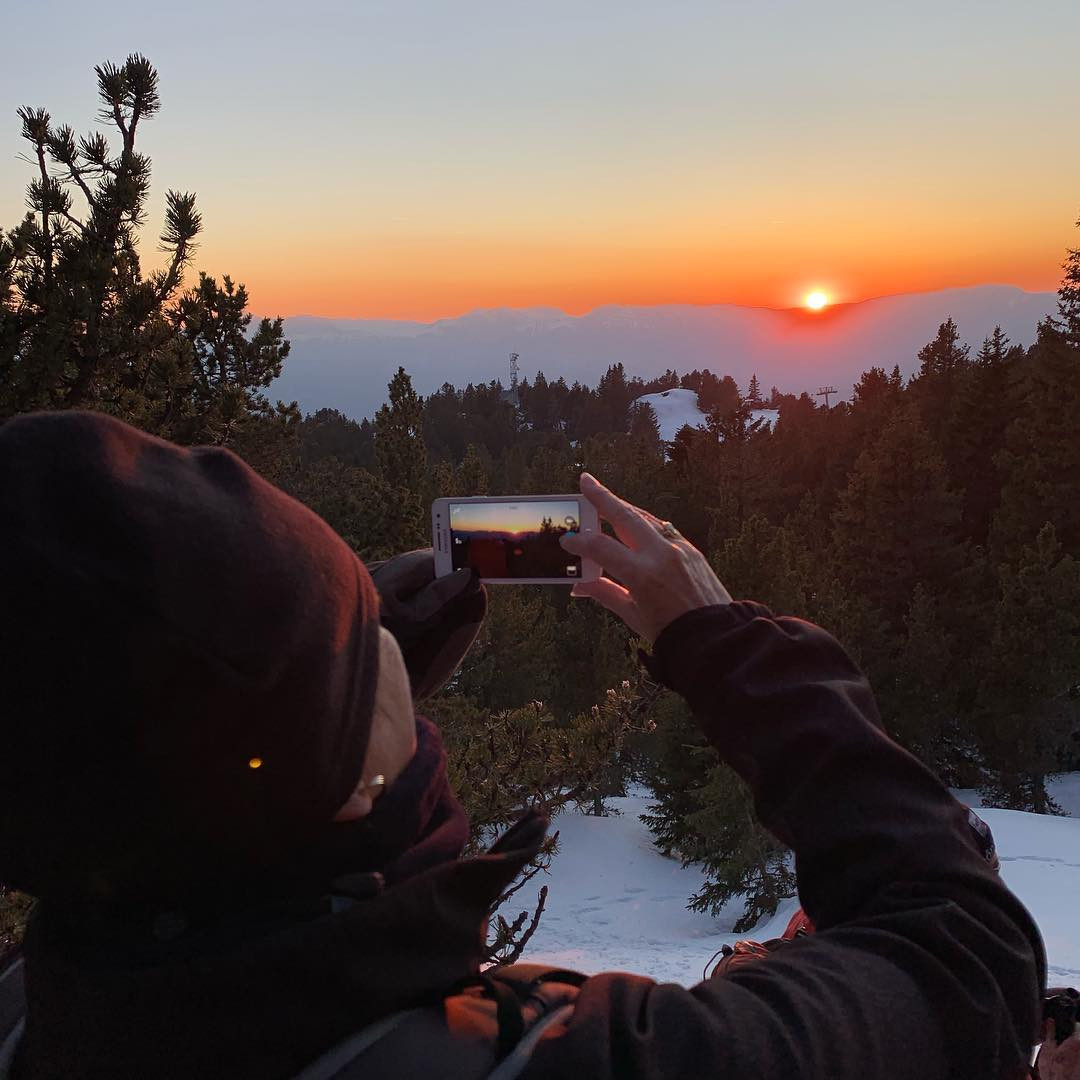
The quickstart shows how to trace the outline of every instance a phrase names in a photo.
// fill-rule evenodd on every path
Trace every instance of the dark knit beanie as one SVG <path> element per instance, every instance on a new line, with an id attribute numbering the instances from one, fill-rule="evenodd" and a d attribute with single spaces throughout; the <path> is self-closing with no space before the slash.
<path id="1" fill-rule="evenodd" d="M 218 449 L 182 449 L 106 416 L 73 411 L 20 416 L 0 426 L 0 882 L 40 896 L 118 904 L 176 897 L 215 880 L 224 883 L 268 872 L 296 855 L 332 818 L 359 780 L 369 736 L 378 664 L 378 599 L 370 577 L 353 552 L 319 517 L 262 479 L 230 452 Z"/>

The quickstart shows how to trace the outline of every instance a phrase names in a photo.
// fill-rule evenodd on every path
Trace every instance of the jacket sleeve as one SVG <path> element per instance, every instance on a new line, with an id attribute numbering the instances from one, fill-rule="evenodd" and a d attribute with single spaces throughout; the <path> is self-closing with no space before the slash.
<path id="1" fill-rule="evenodd" d="M 736 603 L 688 612 L 659 635 L 653 669 L 688 701 L 712 743 L 752 787 L 760 820 L 795 851 L 800 900 L 820 932 L 689 990 L 619 973 L 594 976 L 584 986 L 571 1022 L 539 1043 L 527 1077 L 579 1074 L 592 1077 L 815 1077 L 836 1080 L 1024 1077 L 1037 1031 L 1046 957 L 1031 916 L 985 863 L 967 827 L 965 811 L 930 771 L 883 734 L 869 685 L 835 639 L 812 623 L 775 616 L 758 604 Z"/>

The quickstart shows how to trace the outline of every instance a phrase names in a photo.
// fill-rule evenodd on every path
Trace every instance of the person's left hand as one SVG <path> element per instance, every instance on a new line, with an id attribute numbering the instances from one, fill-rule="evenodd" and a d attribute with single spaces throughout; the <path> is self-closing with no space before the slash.
<path id="1" fill-rule="evenodd" d="M 421 701 L 433 695 L 446 684 L 460 665 L 479 630 L 486 611 L 487 599 L 485 590 L 471 570 L 463 569 L 439 578 L 435 577 L 433 549 L 415 550 L 368 566 L 381 601 L 381 623 L 395 637 L 401 649 L 410 677 L 414 701 Z"/>

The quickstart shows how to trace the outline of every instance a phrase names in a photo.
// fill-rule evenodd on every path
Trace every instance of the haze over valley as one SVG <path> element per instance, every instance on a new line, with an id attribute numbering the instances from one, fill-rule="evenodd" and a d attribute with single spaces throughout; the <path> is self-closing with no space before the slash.
<path id="1" fill-rule="evenodd" d="M 285 320 L 292 351 L 281 377 L 271 386 L 270 397 L 298 401 L 305 412 L 331 406 L 356 419 L 372 415 L 385 399 L 388 380 L 400 365 L 410 373 L 417 392 L 426 395 L 448 381 L 460 386 L 499 379 L 507 384 L 509 353 L 520 353 L 521 374 L 531 380 L 539 369 L 549 378 L 595 385 L 609 364 L 622 361 L 628 374 L 649 378 L 672 368 L 681 372 L 707 368 L 718 374 L 730 374 L 744 389 L 755 372 L 765 394 L 773 384 L 785 392 L 815 391 L 823 384 L 836 385 L 840 398 L 847 397 L 861 373 L 872 366 L 899 367 L 906 376 L 918 368 L 917 353 L 947 317 L 955 319 L 962 339 L 976 348 L 998 323 L 1014 344 L 1031 345 L 1039 321 L 1056 308 L 1057 296 L 999 284 L 891 296 L 830 307 L 818 312 L 724 305 L 605 306 L 578 317 L 550 308 L 488 309 L 430 323 L 366 319 L 335 319 L 299 316 Z"/>

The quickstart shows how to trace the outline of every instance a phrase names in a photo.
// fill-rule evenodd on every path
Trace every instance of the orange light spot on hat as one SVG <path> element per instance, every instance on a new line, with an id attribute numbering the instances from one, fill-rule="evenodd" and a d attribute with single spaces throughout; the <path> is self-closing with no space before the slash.
<path id="1" fill-rule="evenodd" d="M 252 757 L 248 763 L 249 768 L 254 769 L 259 769 L 263 764 L 263 760 L 258 757 Z"/>

